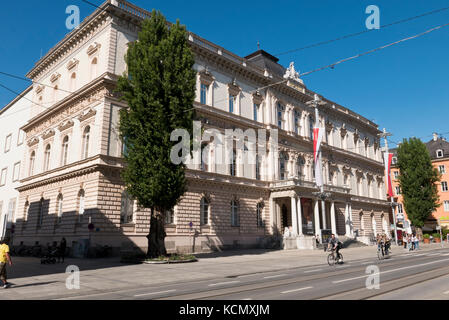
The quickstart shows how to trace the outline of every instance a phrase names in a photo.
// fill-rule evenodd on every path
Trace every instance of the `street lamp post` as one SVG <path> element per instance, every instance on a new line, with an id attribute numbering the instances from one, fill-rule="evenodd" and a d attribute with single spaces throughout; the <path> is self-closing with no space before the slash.
<path id="1" fill-rule="evenodd" d="M 397 206 L 394 201 L 394 197 L 392 196 L 390 198 L 391 200 L 391 204 L 393 216 L 394 229 L 394 233 L 395 241 L 396 245 L 398 245 L 397 232 L 396 217 L 396 213 L 395 206 Z M 392 135 L 392 134 L 387 132 L 385 128 L 384 128 L 382 133 L 378 135 L 380 136 L 378 137 L 384 138 L 385 146 L 385 151 L 388 155 L 389 151 L 387 137 Z M 386 175 L 390 174 L 389 172 L 385 172 L 386 176 L 386 183 L 388 189 L 388 176 Z"/>
<path id="2" fill-rule="evenodd" d="M 325 105 L 326 103 L 319 98 L 317 94 L 315 94 L 313 100 L 306 102 L 306 105 L 309 105 L 313 107 L 315 112 L 315 128 L 319 128 L 319 114 L 318 105 Z M 330 195 L 330 194 L 324 192 L 324 183 L 322 183 L 319 187 L 317 183 L 317 188 L 321 191 L 313 193 L 316 196 L 321 199 L 322 213 L 322 214 L 324 218 L 326 214 L 325 209 L 325 199 L 331 196 Z M 320 164 L 319 168 L 322 169 L 322 156 L 321 147 L 319 153 L 318 158 L 318 162 L 319 160 Z M 323 219 L 323 228 L 327 227 L 324 225 L 325 219 Z M 317 173 L 315 171 L 315 177 Z M 322 241 L 322 235 L 321 237 L 321 243 Z M 321 171 L 320 174 L 322 174 Z"/>

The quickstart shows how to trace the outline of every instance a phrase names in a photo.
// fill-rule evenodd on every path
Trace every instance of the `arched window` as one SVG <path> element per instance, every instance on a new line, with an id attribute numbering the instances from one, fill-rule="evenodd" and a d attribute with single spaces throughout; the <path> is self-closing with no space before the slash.
<path id="1" fill-rule="evenodd" d="M 82 189 L 81 189 L 78 194 L 78 210 L 79 222 L 81 222 L 85 211 L 85 191 Z"/>
<path id="2" fill-rule="evenodd" d="M 90 80 L 92 80 L 96 78 L 97 76 L 97 70 L 98 62 L 97 58 L 94 58 L 91 63 L 90 76 Z"/>
<path id="3" fill-rule="evenodd" d="M 382 223 L 383 232 L 386 234 L 388 234 L 388 224 L 386 219 L 384 215 L 383 213 L 381 217 Z"/>
<path id="4" fill-rule="evenodd" d="M 365 224 L 363 212 L 362 211 L 359 215 L 360 223 L 360 228 L 362 232 L 365 230 Z"/>
<path id="5" fill-rule="evenodd" d="M 376 222 L 374 213 L 372 214 L 371 215 L 371 222 L 373 234 L 376 234 L 377 232 L 377 224 Z"/>
<path id="6" fill-rule="evenodd" d="M 262 203 L 258 203 L 256 207 L 256 214 L 257 222 L 257 226 L 261 228 L 262 227 L 264 227 L 263 214 L 263 205 Z"/>
<path id="7" fill-rule="evenodd" d="M 28 199 L 25 203 L 24 208 L 23 219 L 25 223 L 28 219 L 29 214 L 29 210 L 30 204 L 29 206 L 29 202 Z"/>
<path id="8" fill-rule="evenodd" d="M 67 164 L 68 156 L 69 141 L 69 137 L 67 136 L 65 136 L 63 140 L 62 147 L 61 164 L 61 166 L 65 166 Z"/>
<path id="9" fill-rule="evenodd" d="M 176 224 L 175 223 L 175 213 L 174 209 L 170 209 L 165 212 L 165 224 L 170 225 Z"/>
<path id="10" fill-rule="evenodd" d="M 302 179 L 304 176 L 304 166 L 305 162 L 303 158 L 302 157 L 298 157 L 296 164 L 297 177 L 298 179 Z"/>
<path id="11" fill-rule="evenodd" d="M 44 155 L 44 171 L 48 171 L 50 167 L 50 162 L 51 150 L 51 146 L 49 143 L 46 147 Z"/>
<path id="12" fill-rule="evenodd" d="M 232 153 L 232 157 L 230 167 L 230 175 L 232 176 L 236 176 L 237 160 L 237 156 L 235 148 Z"/>
<path id="13" fill-rule="evenodd" d="M 237 200 L 232 200 L 231 203 L 231 226 L 236 227 L 238 227 L 240 222 L 239 215 L 239 205 Z"/>
<path id="14" fill-rule="evenodd" d="M 279 179 L 282 180 L 286 180 L 287 178 L 286 165 L 288 161 L 288 156 L 285 152 L 281 152 L 280 154 L 279 163 Z"/>
<path id="15" fill-rule="evenodd" d="M 82 159 L 87 159 L 89 155 L 89 151 L 90 133 L 90 126 L 87 126 L 84 130 L 83 134 L 82 153 Z"/>
<path id="16" fill-rule="evenodd" d="M 61 194 L 59 194 L 57 198 L 57 221 L 58 225 L 60 223 L 62 219 L 63 209 L 63 195 Z"/>
<path id="17" fill-rule="evenodd" d="M 59 89 L 57 85 L 53 88 L 53 103 L 56 103 L 58 98 L 58 93 Z"/>
<path id="18" fill-rule="evenodd" d="M 122 192 L 121 203 L 121 223 L 124 224 L 133 222 L 134 210 L 134 201 L 126 190 Z"/>
<path id="19" fill-rule="evenodd" d="M 210 205 L 209 207 L 209 202 L 204 196 L 201 200 L 200 205 L 200 221 L 201 225 L 208 225 L 209 223 L 209 211 Z"/>
<path id="20" fill-rule="evenodd" d="M 309 137 L 312 141 L 314 137 L 314 123 L 315 121 L 313 116 L 311 114 L 308 119 L 309 119 Z"/>
<path id="21" fill-rule="evenodd" d="M 203 143 L 201 146 L 201 170 L 204 171 L 208 172 L 209 168 L 208 163 L 209 165 L 209 156 L 210 148 L 208 144 L 207 143 Z"/>
<path id="22" fill-rule="evenodd" d="M 35 157 L 35 152 L 34 150 L 31 154 L 30 158 L 29 167 L 29 176 L 32 176 L 34 173 Z"/>
<path id="23" fill-rule="evenodd" d="M 70 78 L 70 82 L 69 89 L 72 93 L 76 90 L 76 73 L 72 73 Z"/>
<path id="24" fill-rule="evenodd" d="M 41 198 L 39 202 L 38 214 L 37 221 L 37 226 L 41 226 L 43 221 L 44 202 L 44 198 Z"/>

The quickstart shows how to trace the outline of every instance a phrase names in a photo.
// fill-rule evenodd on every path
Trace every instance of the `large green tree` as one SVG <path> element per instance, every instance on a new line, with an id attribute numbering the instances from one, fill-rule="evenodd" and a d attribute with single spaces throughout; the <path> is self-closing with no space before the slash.
<path id="1" fill-rule="evenodd" d="M 440 175 L 437 169 L 433 167 L 430 156 L 425 144 L 420 139 L 414 138 L 410 138 L 409 140 L 405 139 L 400 145 L 397 150 L 397 164 L 400 170 L 399 181 L 405 209 L 407 215 L 411 222 L 415 227 L 422 228 L 426 220 L 439 205 L 439 199 L 437 182 L 440 181 Z"/>
<path id="2" fill-rule="evenodd" d="M 167 254 L 165 247 L 165 213 L 174 207 L 186 190 L 185 165 L 175 165 L 170 158 L 170 152 L 176 142 L 170 141 L 171 132 L 177 129 L 186 129 L 192 137 L 192 125 L 194 117 L 193 104 L 195 93 L 196 74 L 193 69 L 194 57 L 187 40 L 187 31 L 179 22 L 169 25 L 163 15 L 158 11 L 153 10 L 151 18 L 143 21 L 141 30 L 138 35 L 138 40 L 131 44 L 126 55 L 127 72 L 118 81 L 118 90 L 129 107 L 121 109 L 119 129 L 126 148 L 124 153 L 125 167 L 122 174 L 128 193 L 137 200 L 140 206 L 151 209 L 151 219 L 148 240 L 148 257 L 155 257 Z"/>

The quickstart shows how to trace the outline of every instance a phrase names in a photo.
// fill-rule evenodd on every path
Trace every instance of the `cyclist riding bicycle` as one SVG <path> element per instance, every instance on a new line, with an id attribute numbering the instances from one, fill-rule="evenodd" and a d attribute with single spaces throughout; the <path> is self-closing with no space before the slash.
<path id="1" fill-rule="evenodd" d="M 341 249 L 342 245 L 340 241 L 335 237 L 335 234 L 332 234 L 330 238 L 328 240 L 328 250 L 335 250 L 337 261 L 341 258 L 339 251 Z"/>
<path id="2" fill-rule="evenodd" d="M 385 254 L 387 255 L 389 254 L 389 250 L 391 245 L 391 241 L 387 235 L 385 234 L 383 234 L 382 236 L 383 244 L 384 242 Z"/>

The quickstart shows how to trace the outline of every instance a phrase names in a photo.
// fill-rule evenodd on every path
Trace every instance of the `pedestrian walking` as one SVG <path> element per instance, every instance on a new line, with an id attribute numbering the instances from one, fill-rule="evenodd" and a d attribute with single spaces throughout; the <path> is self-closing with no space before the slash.
<path id="1" fill-rule="evenodd" d="M 406 233 L 404 233 L 403 238 L 403 245 L 404 249 L 407 249 L 407 244 L 408 242 L 407 237 L 408 239 L 408 234 Z"/>
<path id="2" fill-rule="evenodd" d="M 0 243 L 0 280 L 2 280 L 3 284 L 3 288 L 7 289 L 10 285 L 7 281 L 7 273 L 6 268 L 7 262 L 12 267 L 12 263 L 11 258 L 9 254 L 10 249 L 9 248 L 9 239 L 5 238 L 7 239 L 3 239 Z"/>
<path id="3" fill-rule="evenodd" d="M 59 249 L 58 252 L 58 263 L 60 262 L 64 263 L 66 248 L 66 239 L 63 237 L 60 243 Z"/>
<path id="4" fill-rule="evenodd" d="M 420 235 L 416 235 L 415 240 L 415 249 L 418 250 L 419 250 L 419 243 L 421 239 Z"/>

